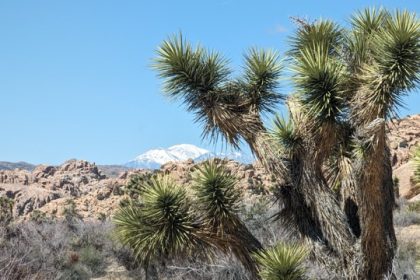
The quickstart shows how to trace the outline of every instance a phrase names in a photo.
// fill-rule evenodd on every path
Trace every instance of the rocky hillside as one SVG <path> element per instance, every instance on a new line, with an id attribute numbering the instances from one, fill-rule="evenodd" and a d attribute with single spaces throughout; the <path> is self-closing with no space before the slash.
<path id="1" fill-rule="evenodd" d="M 37 209 L 50 215 L 61 216 L 63 207 L 69 200 L 73 200 L 83 218 L 94 219 L 101 215 L 110 215 L 124 197 L 123 187 L 133 174 L 141 174 L 145 175 L 156 172 L 169 174 L 181 184 L 188 184 L 191 170 L 196 166 L 192 159 L 179 163 L 166 163 L 158 170 L 126 170 L 119 167 L 105 166 L 104 170 L 94 164 L 79 160 L 71 160 L 59 166 L 49 166 L 41 165 L 30 171 L 24 169 L 6 170 L 0 170 L 0 196 L 6 196 L 15 200 L 14 211 L 15 216 L 27 218 Z M 410 180 L 413 171 L 409 161 L 410 152 L 416 144 L 420 142 L 420 115 L 414 115 L 401 120 L 394 120 L 390 125 L 389 138 L 395 177 L 400 180 L 400 195 L 411 200 L 420 200 L 420 194 L 413 192 Z M 258 164 L 242 164 L 232 161 L 227 161 L 227 167 L 234 175 L 240 179 L 240 186 L 245 189 L 251 190 L 250 194 L 267 191 L 274 183 L 271 179 Z"/>
<path id="2" fill-rule="evenodd" d="M 388 133 L 392 158 L 392 162 L 394 171 L 394 177 L 398 178 L 400 187 L 399 190 L 401 196 L 414 201 L 420 200 L 420 193 L 414 190 L 410 179 L 414 171 L 409 159 L 410 156 L 415 146 L 420 144 L 420 115 L 413 115 L 400 120 L 395 120 L 389 125 L 390 129 L 389 134 Z"/>
<path id="3" fill-rule="evenodd" d="M 14 200 L 14 216 L 28 218 L 35 209 L 59 218 L 63 213 L 64 206 L 72 199 L 75 203 L 78 211 L 83 218 L 90 219 L 95 219 L 102 215 L 109 216 L 125 196 L 123 190 L 124 186 L 133 174 L 146 176 L 153 173 L 159 173 L 170 174 L 179 184 L 188 184 L 191 170 L 196 166 L 191 159 L 181 163 L 169 163 L 164 165 L 158 170 L 141 170 L 123 171 L 117 178 L 109 178 L 94 164 L 80 160 L 71 160 L 57 167 L 40 165 L 31 172 L 24 170 L 0 170 L 0 196 L 6 196 Z M 271 182 L 270 176 L 266 175 L 261 167 L 252 165 L 243 165 L 233 161 L 227 161 L 227 168 L 240 179 L 240 186 L 256 193 L 265 191 L 275 182 Z"/>

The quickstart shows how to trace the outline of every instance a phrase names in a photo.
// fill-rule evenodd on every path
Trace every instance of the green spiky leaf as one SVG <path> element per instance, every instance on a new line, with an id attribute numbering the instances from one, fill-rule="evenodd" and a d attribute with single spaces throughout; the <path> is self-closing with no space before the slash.
<path id="1" fill-rule="evenodd" d="M 275 247 L 258 252 L 255 256 L 256 261 L 260 264 L 260 275 L 263 280 L 298 280 L 303 279 L 305 272 L 303 265 L 303 262 L 308 254 L 308 250 L 301 245 L 295 244 L 278 243 Z"/>

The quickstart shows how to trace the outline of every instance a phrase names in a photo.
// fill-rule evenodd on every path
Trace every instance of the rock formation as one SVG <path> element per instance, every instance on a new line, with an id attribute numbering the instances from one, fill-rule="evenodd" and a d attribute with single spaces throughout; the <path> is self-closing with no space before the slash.
<path id="1" fill-rule="evenodd" d="M 394 177 L 398 178 L 399 182 L 399 190 L 400 196 L 413 201 L 420 200 L 420 192 L 414 190 L 411 178 L 414 172 L 413 167 L 409 160 L 415 146 L 420 144 L 420 115 L 414 115 L 401 119 L 392 121 L 389 126 L 390 130 L 388 134 L 394 171 Z"/>

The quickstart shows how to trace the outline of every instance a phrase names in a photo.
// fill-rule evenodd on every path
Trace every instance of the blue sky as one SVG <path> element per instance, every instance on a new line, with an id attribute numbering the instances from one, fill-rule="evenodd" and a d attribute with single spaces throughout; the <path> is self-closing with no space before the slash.
<path id="1" fill-rule="evenodd" d="M 0 160 L 58 164 L 70 158 L 79 158 L 102 164 L 123 163 L 151 148 L 166 147 L 179 143 L 188 143 L 220 151 L 220 147 L 201 140 L 201 128 L 193 122 L 193 115 L 186 113 L 181 104 L 169 101 L 161 93 L 161 83 L 150 66 L 155 50 L 159 43 L 170 35 L 181 31 L 191 42 L 198 42 L 212 49 L 219 50 L 230 59 L 233 69 L 240 70 L 244 50 L 254 46 L 277 49 L 283 54 L 287 48 L 287 39 L 292 33 L 294 28 L 288 17 L 331 18 L 346 25 L 348 17 L 355 10 L 370 6 L 383 6 L 389 8 L 403 8 L 420 13 L 420 1 L 252 1 L 227 0 L 199 1 L 136 1 L 78 0 L 58 1 L 54 0 L 10 1 L 2 0 L 0 4 L 0 88 L 1 104 L 0 113 L 2 137 L 0 137 Z M 405 99 L 408 108 L 400 111 L 401 115 L 420 113 L 420 95 L 418 90 Z M 287 92 L 287 87 L 283 85 L 283 91 Z"/>

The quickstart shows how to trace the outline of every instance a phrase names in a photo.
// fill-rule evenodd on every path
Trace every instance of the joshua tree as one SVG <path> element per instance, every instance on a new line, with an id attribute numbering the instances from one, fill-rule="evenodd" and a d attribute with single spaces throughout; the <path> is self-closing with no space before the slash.
<path id="1" fill-rule="evenodd" d="M 345 29 L 328 20 L 320 20 L 310 24 L 297 19 L 297 32 L 291 40 L 291 50 L 287 53 L 293 74 L 294 92 L 287 97 L 289 120 L 278 117 L 272 131 L 264 125 L 262 115 L 274 112 L 284 97 L 278 93 L 278 82 L 282 67 L 279 63 L 279 55 L 273 51 L 251 49 L 245 56 L 244 73 L 242 77 L 234 78 L 226 60 L 219 53 L 192 46 L 181 35 L 165 40 L 158 49 L 154 67 L 164 81 L 164 91 L 169 97 L 182 100 L 189 111 L 194 112 L 197 121 L 203 124 L 203 135 L 215 139 L 221 138 L 238 149 L 242 140 L 247 143 L 257 158 L 271 175 L 284 181 L 278 192 L 284 207 L 279 215 L 303 237 L 312 240 L 315 248 L 324 248 L 317 253 L 334 256 L 345 278 L 380 279 L 391 273 L 396 241 L 393 227 L 392 212 L 394 202 L 392 173 L 386 136 L 387 122 L 393 116 L 401 103 L 402 96 L 417 86 L 420 66 L 420 22 L 414 13 L 397 11 L 392 14 L 385 10 L 367 9 L 354 15 L 351 19 L 351 29 Z"/>

